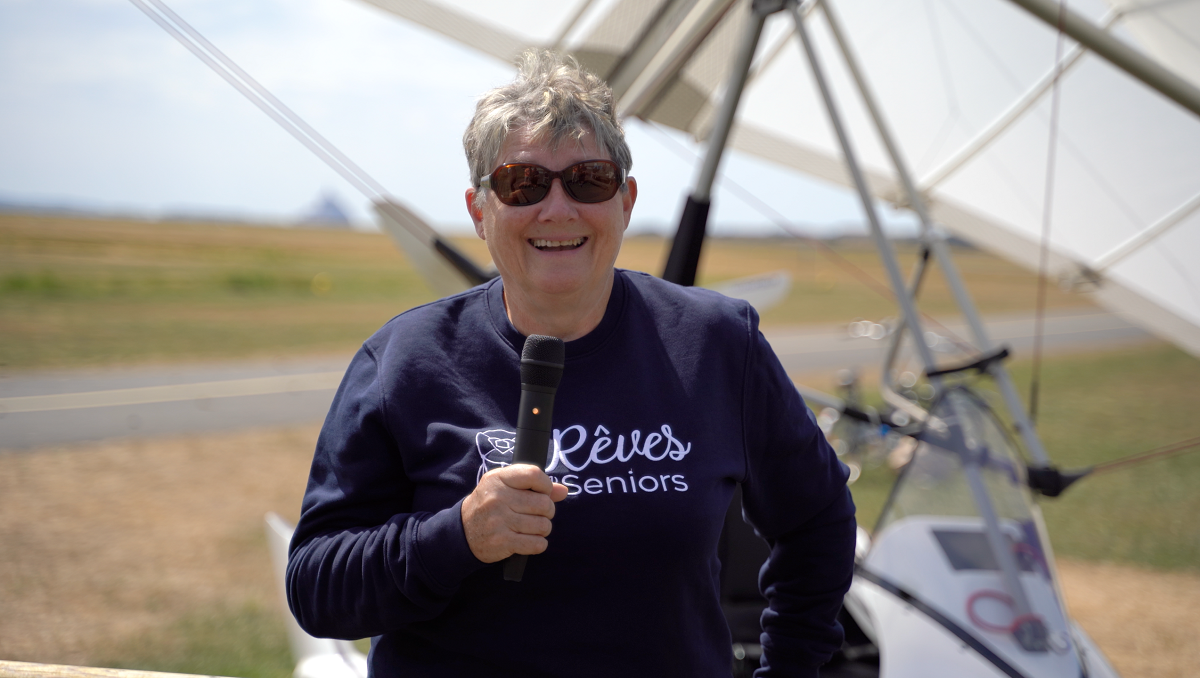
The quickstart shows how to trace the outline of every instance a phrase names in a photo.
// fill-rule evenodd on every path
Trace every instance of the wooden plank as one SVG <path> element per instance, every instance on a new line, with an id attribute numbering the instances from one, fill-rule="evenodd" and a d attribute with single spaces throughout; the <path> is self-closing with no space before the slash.
<path id="1" fill-rule="evenodd" d="M 200 677 L 193 674 L 182 674 L 120 669 L 32 663 L 0 660 L 0 678 L 215 678 L 213 677 Z"/>

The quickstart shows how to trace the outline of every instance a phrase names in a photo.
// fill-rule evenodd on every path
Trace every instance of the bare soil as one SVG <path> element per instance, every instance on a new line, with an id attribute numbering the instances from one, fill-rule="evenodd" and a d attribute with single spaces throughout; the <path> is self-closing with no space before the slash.
<path id="1" fill-rule="evenodd" d="M 1060 560 L 1058 564 L 1064 593 L 1067 599 L 1070 613 L 1105 652 L 1111 664 L 1126 678 L 1152 677 L 1181 678 L 1195 676 L 1200 662 L 1200 576 L 1192 573 L 1153 571 L 1115 564 Z"/>
<path id="2" fill-rule="evenodd" d="M 282 611 L 264 537 L 263 516 L 273 510 L 294 523 L 298 514 L 317 430 L 316 426 L 152 440 L 129 440 L 0 454 L 0 658 L 51 663 L 90 665 L 108 649 L 166 626 L 195 609 L 252 604 Z"/>
<path id="3" fill-rule="evenodd" d="M 0 452 L 0 659 L 83 665 L 100 661 L 107 648 L 128 643 L 203 607 L 252 604 L 282 611 L 265 543 L 262 518 L 268 510 L 296 520 L 317 432 L 316 426 L 151 440 L 127 440 L 17 452 Z M 1200 574 L 1160 572 L 1113 564 L 1060 560 L 1059 566 L 1071 611 L 1125 678 L 1191 676 L 1200 660 Z"/>

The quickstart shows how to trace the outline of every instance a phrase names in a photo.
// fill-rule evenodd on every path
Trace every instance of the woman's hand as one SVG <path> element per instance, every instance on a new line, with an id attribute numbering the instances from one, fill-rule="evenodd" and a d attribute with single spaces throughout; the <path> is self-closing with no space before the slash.
<path id="1" fill-rule="evenodd" d="M 542 553 L 548 546 L 547 537 L 551 531 L 556 502 L 563 500 L 568 492 L 566 486 L 554 482 L 540 469 L 533 465 L 516 464 L 490 471 L 484 475 L 475 489 L 462 503 L 461 514 L 465 534 L 472 552 L 481 562 L 490 563 L 500 561 L 515 553 L 532 555 Z"/>

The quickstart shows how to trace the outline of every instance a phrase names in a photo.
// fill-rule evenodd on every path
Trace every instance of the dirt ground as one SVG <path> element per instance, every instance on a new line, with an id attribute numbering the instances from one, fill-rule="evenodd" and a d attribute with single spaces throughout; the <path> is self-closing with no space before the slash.
<path id="1" fill-rule="evenodd" d="M 296 520 L 317 428 L 301 427 L 154 440 L 130 440 L 17 452 L 0 452 L 0 659 L 84 665 L 97 661 L 106 647 L 126 643 L 203 606 L 252 604 L 280 610 L 261 520 L 267 511 L 276 511 L 290 521 Z M 1150 571 L 1119 565 L 1073 561 L 1058 562 L 1071 611 L 1125 678 L 1194 676 L 1200 657 L 1200 574 Z"/>

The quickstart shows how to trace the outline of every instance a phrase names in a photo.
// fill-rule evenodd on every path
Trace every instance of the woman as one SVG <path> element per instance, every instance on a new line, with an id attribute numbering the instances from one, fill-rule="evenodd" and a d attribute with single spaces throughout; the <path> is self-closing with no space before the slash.
<path id="1" fill-rule="evenodd" d="M 741 484 L 746 515 L 773 547 L 760 583 L 772 606 L 764 614 L 764 675 L 812 676 L 842 641 L 835 617 L 851 578 L 854 521 L 844 472 L 757 327 L 757 316 L 746 303 L 613 267 L 638 191 L 611 92 L 600 80 L 549 53 L 531 52 L 514 83 L 485 94 L 463 139 L 473 179 L 466 206 L 501 275 L 498 280 L 399 315 L 365 343 L 349 368 L 321 433 L 289 563 L 287 595 L 299 623 L 312 634 L 343 638 L 374 636 L 370 661 L 374 675 L 634 675 L 729 676 L 731 663 L 729 633 L 719 605 L 717 542 L 733 489 Z M 518 357 L 528 334 L 556 335 L 568 342 L 566 363 L 555 406 L 555 449 L 547 470 L 509 463 L 519 394 Z M 532 554 L 521 583 L 503 581 L 499 562 L 515 553 Z"/>

